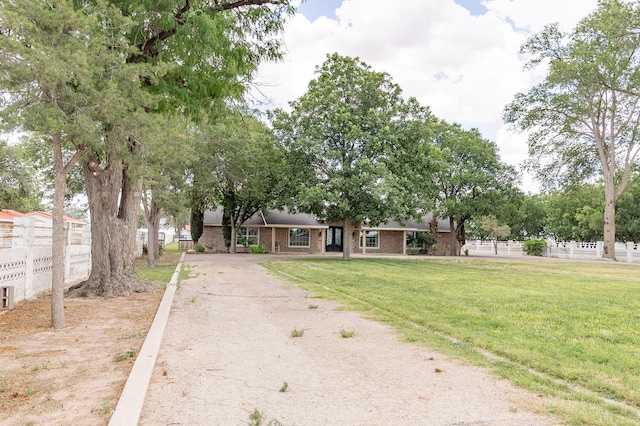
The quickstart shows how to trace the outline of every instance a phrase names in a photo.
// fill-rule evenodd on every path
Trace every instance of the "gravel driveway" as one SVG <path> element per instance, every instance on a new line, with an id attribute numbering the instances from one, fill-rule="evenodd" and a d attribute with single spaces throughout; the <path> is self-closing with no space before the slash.
<path id="1" fill-rule="evenodd" d="M 335 303 L 317 299 L 269 274 L 258 262 L 268 259 L 269 255 L 229 255 L 189 254 L 185 263 L 195 277 L 181 283 L 175 297 L 139 425 L 251 425 L 250 414 L 260 412 L 265 425 L 408 425 L 552 425 L 558 422 L 532 412 L 540 402 L 539 398 L 491 376 L 480 368 L 465 366 L 427 348 L 401 342 L 390 327 L 364 318 L 360 314 L 339 310 Z M 343 338 L 340 330 L 355 331 L 353 338 Z M 303 337 L 291 337 L 293 329 L 304 330 Z"/>

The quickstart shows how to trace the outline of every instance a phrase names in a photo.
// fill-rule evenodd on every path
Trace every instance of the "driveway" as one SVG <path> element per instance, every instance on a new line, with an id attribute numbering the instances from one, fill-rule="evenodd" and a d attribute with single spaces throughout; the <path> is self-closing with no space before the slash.
<path id="1" fill-rule="evenodd" d="M 251 413 L 260 413 L 264 425 L 403 425 L 553 425 L 555 420 L 532 413 L 541 402 L 538 397 L 518 389 L 478 368 L 463 365 L 427 348 L 401 342 L 390 327 L 367 319 L 357 313 L 338 310 L 339 305 L 313 296 L 269 274 L 258 262 L 273 258 L 268 255 L 234 255 L 188 254 L 185 263 L 194 277 L 181 283 L 175 296 L 139 425 L 235 425 L 260 424 L 250 420 Z M 341 337 L 341 330 L 355 331 L 352 338 Z M 293 329 L 304 330 L 303 337 L 291 337 Z"/>

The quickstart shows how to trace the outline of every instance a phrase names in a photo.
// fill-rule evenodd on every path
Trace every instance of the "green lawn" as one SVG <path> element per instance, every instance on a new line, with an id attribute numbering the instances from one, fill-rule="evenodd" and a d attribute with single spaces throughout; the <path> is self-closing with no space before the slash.
<path id="1" fill-rule="evenodd" d="M 179 250 L 177 242 L 167 244 L 165 249 L 163 250 L 163 254 L 156 259 L 155 265 L 152 269 L 147 266 L 147 259 L 146 254 L 134 260 L 134 267 L 136 272 L 140 278 L 157 284 L 162 287 L 166 286 L 171 279 L 177 265 L 184 250 Z M 188 274 L 183 268 L 179 276 L 179 280 L 186 278 Z"/>
<path id="2" fill-rule="evenodd" d="M 347 308 L 366 312 L 374 318 L 391 324 L 409 341 L 421 343 L 475 364 L 490 366 L 498 374 L 521 386 L 548 397 L 547 410 L 569 424 L 619 425 L 640 423 L 640 267 L 623 264 L 532 261 L 498 261 L 463 258 L 442 260 L 430 259 L 409 259 L 359 258 L 346 262 L 336 259 L 286 259 L 265 263 L 267 267 L 317 296 L 338 301 Z M 603 399 L 614 400 L 621 404 L 605 403 Z"/>

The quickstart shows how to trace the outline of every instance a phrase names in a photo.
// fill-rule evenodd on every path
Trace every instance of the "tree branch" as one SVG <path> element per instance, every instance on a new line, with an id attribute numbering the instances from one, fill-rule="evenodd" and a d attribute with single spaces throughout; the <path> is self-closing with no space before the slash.
<path id="1" fill-rule="evenodd" d="M 140 52 L 132 55 L 127 59 L 127 63 L 139 63 L 151 57 L 155 57 L 158 53 L 157 46 L 159 42 L 167 39 L 175 35 L 179 27 L 185 24 L 185 16 L 191 9 L 190 0 L 185 0 L 185 5 L 176 11 L 174 15 L 175 26 L 168 30 L 158 31 L 152 36 L 138 46 Z M 261 6 L 267 4 L 277 4 L 282 0 L 239 0 L 229 3 L 219 3 L 217 0 L 214 5 L 206 10 L 214 14 L 247 6 Z"/>

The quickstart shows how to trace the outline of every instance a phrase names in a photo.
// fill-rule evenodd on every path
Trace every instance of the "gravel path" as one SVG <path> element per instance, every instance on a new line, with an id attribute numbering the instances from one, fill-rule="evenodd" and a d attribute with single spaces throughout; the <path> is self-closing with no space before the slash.
<path id="1" fill-rule="evenodd" d="M 247 425 L 256 409 L 263 415 L 264 424 L 281 425 L 525 425 L 536 426 L 557 424 L 553 419 L 534 414 L 529 409 L 539 403 L 538 398 L 488 374 L 480 368 L 465 366 L 423 347 L 400 342 L 390 327 L 365 319 L 359 314 L 338 310 L 335 303 L 309 297 L 305 291 L 293 288 L 268 272 L 256 262 L 266 260 L 269 256 L 237 255 L 187 255 L 186 265 L 197 277 L 182 282 L 176 294 L 139 425 Z M 341 330 L 355 331 L 353 338 L 341 338 Z M 293 329 L 304 330 L 303 337 L 290 337 Z M 318 305 L 317 309 L 308 309 L 311 304 Z"/>

